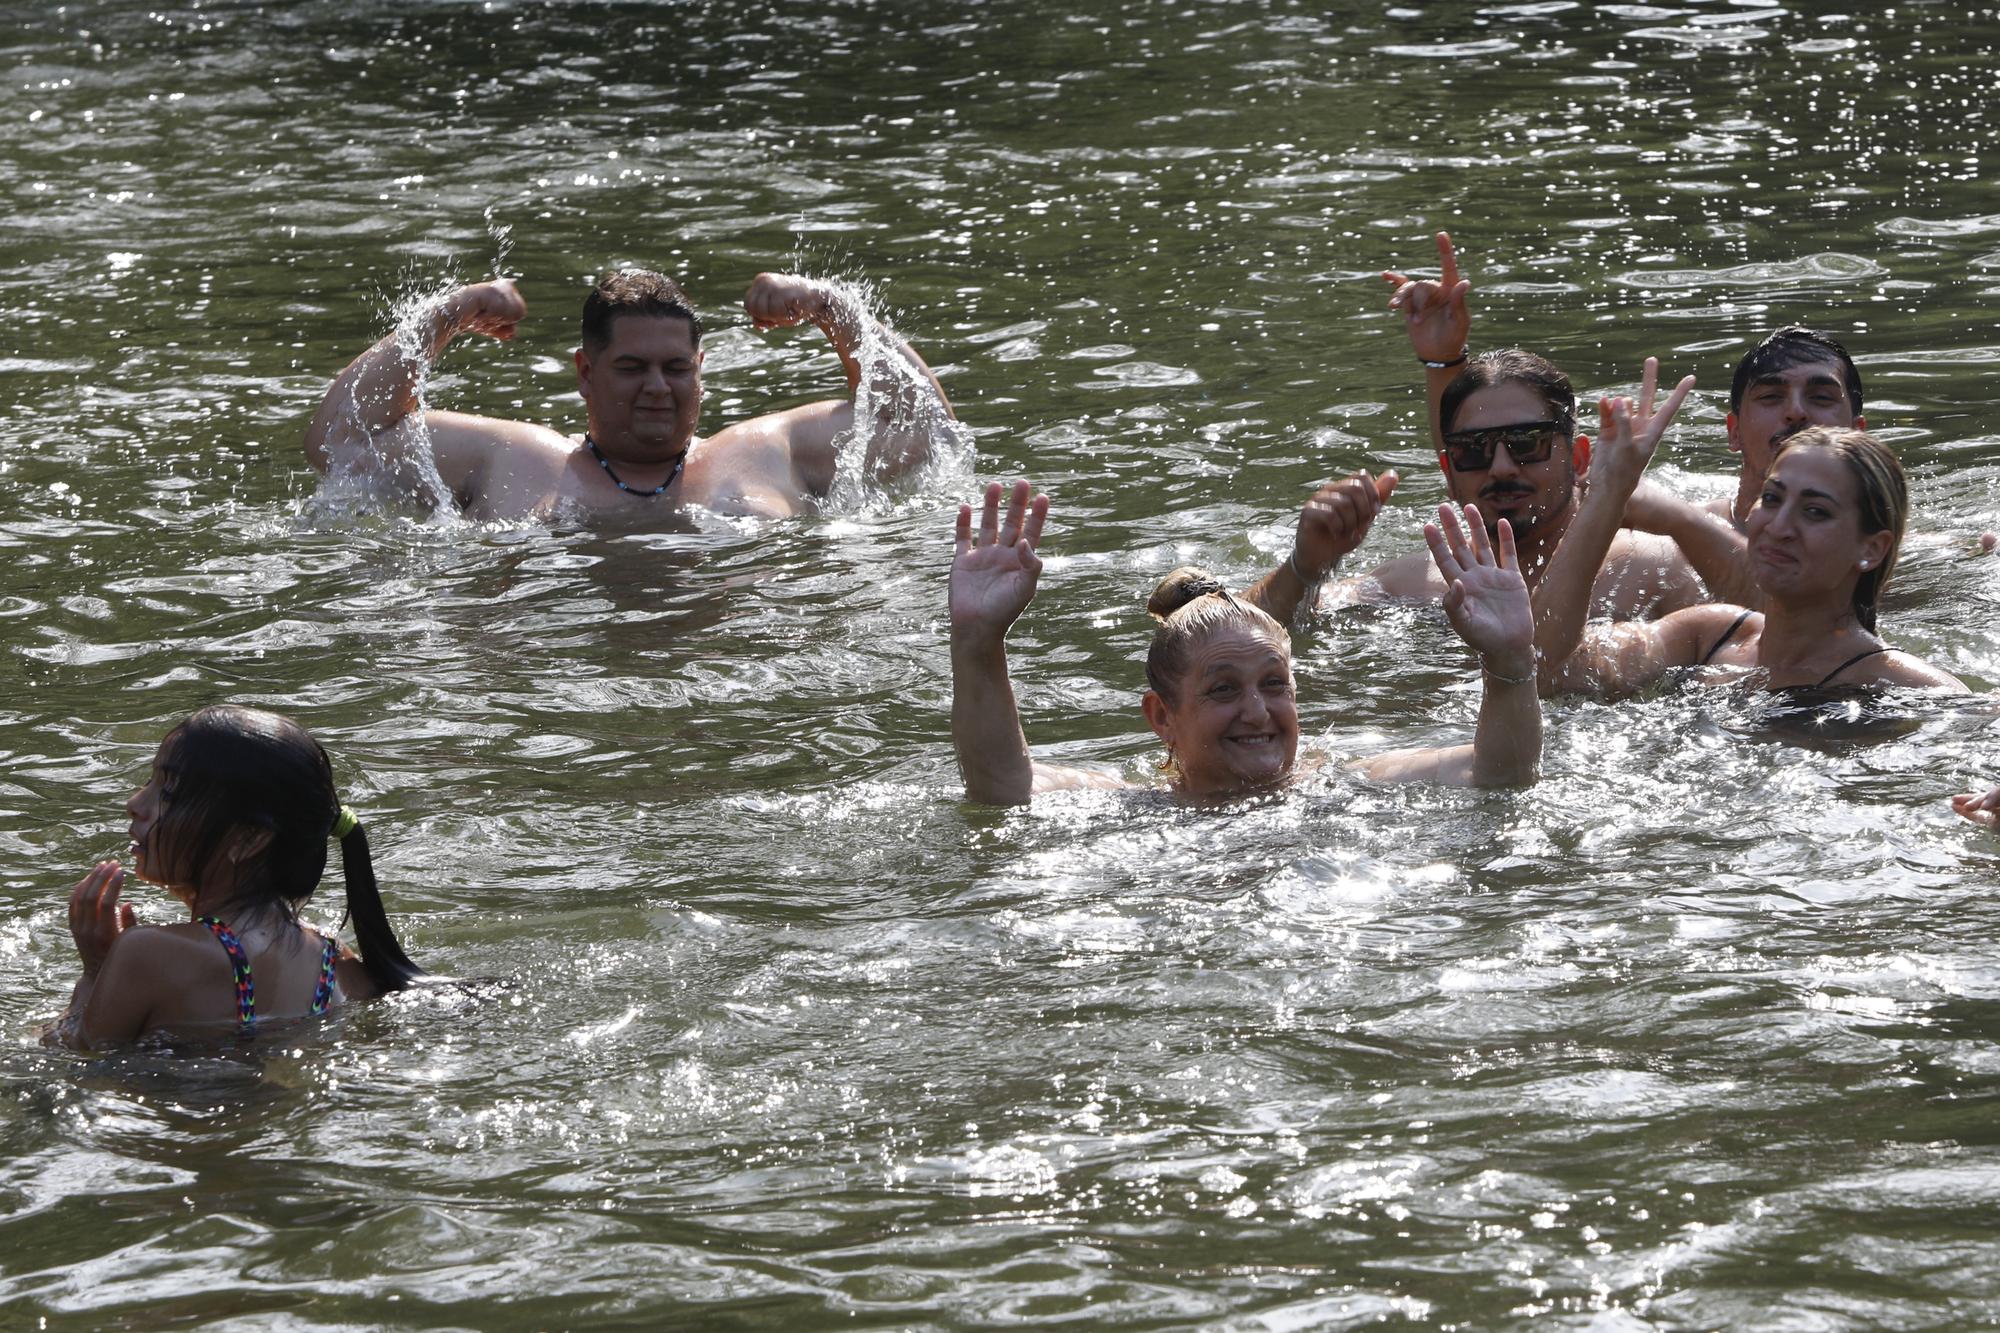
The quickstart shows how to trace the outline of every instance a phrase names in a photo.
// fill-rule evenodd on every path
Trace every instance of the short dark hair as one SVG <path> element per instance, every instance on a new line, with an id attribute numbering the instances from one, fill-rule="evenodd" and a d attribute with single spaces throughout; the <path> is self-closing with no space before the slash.
<path id="1" fill-rule="evenodd" d="M 295 720 L 258 709 L 221 705 L 202 708 L 172 730 L 161 744 L 159 761 L 169 780 L 156 844 L 162 871 L 195 878 L 212 866 L 236 828 L 268 831 L 270 839 L 255 863 L 240 867 L 231 913 L 275 913 L 294 921 L 299 907 L 316 889 L 325 870 L 329 841 L 341 812 L 330 760 L 318 742 Z M 347 903 L 362 963 L 381 991 L 399 990 L 423 973 L 403 952 L 385 915 L 365 833 L 357 824 L 340 839 Z"/>
<path id="2" fill-rule="evenodd" d="M 702 321 L 684 290 L 673 279 L 652 270 L 625 268 L 610 270 L 600 277 L 584 303 L 581 322 L 581 343 L 586 353 L 595 356 L 610 344 L 613 321 L 621 315 L 683 318 L 689 323 L 694 345 L 699 348 L 703 330 Z"/>
<path id="3" fill-rule="evenodd" d="M 1730 396 L 1730 412 L 1739 412 L 1743 397 L 1753 383 L 1801 365 L 1829 361 L 1839 364 L 1853 416 L 1863 416 L 1863 392 L 1860 374 L 1851 356 L 1839 342 L 1828 335 L 1800 326 L 1787 326 L 1772 333 L 1743 357 L 1735 370 Z"/>
<path id="4" fill-rule="evenodd" d="M 1450 433 L 1460 408 L 1471 394 L 1481 388 L 1516 382 L 1528 385 L 1540 394 L 1554 417 L 1564 422 L 1566 435 L 1574 428 L 1575 400 L 1572 386 L 1566 374 L 1544 357 L 1519 349 L 1500 349 L 1477 356 L 1450 382 L 1440 399 L 1439 433 Z"/>

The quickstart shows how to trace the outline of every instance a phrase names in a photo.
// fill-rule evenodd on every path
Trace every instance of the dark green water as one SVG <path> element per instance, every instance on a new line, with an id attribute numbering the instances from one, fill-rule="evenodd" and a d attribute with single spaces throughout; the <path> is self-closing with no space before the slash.
<path id="1" fill-rule="evenodd" d="M 0 1323 L 125 1327 L 991 1326 L 1333 1328 L 1365 1323 L 1847 1327 L 1991 1322 L 2000 1076 L 1999 842 L 1955 821 L 1943 799 L 1997 774 L 1991 710 L 1942 711 L 1866 744 L 1798 736 L 1713 697 L 1551 707 L 1546 782 L 1527 794 L 1376 790 L 1333 778 L 1280 803 L 1215 815 L 1080 795 L 1007 816 L 961 807 L 947 741 L 943 599 L 952 506 L 981 479 L 1027 473 L 1056 497 L 1042 593 L 1014 638 L 1027 727 L 1040 753 L 1143 768 L 1140 599 L 1162 571 L 1190 559 L 1247 579 L 1283 552 L 1299 501 L 1324 476 L 1389 461 L 1409 479 L 1367 551 L 1402 552 L 1442 490 L 1427 462 L 1415 369 L 1376 272 L 1431 260 L 1430 232 L 1451 229 L 1475 283 L 1476 339 L 1545 349 L 1592 395 L 1630 382 L 1648 352 L 1703 379 L 1663 473 L 1691 495 L 1734 485 L 1720 425 L 1729 370 L 1748 343 L 1795 319 L 1833 330 L 1861 356 L 1870 419 L 1912 473 L 1916 516 L 1884 627 L 1983 690 L 2000 679 L 1993 566 L 1966 549 L 1995 520 L 1996 20 L 1992 6 L 1494 5 L 778 3 L 733 5 L 83 5 L 13 13 L 0 59 L 0 502 Z M 568 359 L 582 283 L 620 260 L 676 270 L 713 318 L 706 427 L 829 393 L 839 368 L 812 336 L 754 334 L 730 309 L 756 271 L 795 264 L 874 282 L 978 436 L 977 475 L 811 519 L 678 535 L 461 525 L 319 504 L 297 443 L 330 375 L 385 328 L 393 299 L 451 276 L 517 273 L 533 312 L 517 343 L 454 348 L 434 400 L 580 429 Z M 37 1043 L 76 975 L 62 897 L 123 835 L 122 801 L 171 721 L 222 698 L 283 707 L 321 735 L 373 837 L 392 911 L 419 961 L 474 985 L 355 1010 L 248 1058 L 72 1057 Z M 1306 728 L 1340 755 L 1461 738 L 1474 710 L 1461 653 L 1430 612 L 1408 607 L 1334 617 L 1298 641 Z"/>

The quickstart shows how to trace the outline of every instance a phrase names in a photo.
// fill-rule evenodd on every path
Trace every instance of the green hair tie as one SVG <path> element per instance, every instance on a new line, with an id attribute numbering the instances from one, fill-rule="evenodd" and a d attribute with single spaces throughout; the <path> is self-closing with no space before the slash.
<path id="1" fill-rule="evenodd" d="M 331 837 L 336 840 L 343 840 L 359 826 L 359 820 L 351 808 L 343 805 L 331 830 Z"/>

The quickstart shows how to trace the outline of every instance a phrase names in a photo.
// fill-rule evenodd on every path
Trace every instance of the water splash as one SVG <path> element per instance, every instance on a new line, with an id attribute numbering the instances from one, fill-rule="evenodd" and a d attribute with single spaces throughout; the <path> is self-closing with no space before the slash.
<path id="1" fill-rule="evenodd" d="M 836 475 L 824 507 L 830 512 L 849 514 L 884 508 L 892 500 L 884 476 L 895 476 L 897 489 L 924 492 L 960 488 L 972 470 L 975 449 L 972 433 L 952 416 L 925 374 L 907 357 L 889 319 L 878 312 L 879 298 L 872 282 L 825 278 L 851 322 L 855 337 L 854 358 L 861 369 L 853 400 L 853 427 L 836 439 Z"/>
<path id="2" fill-rule="evenodd" d="M 498 203 L 487 205 L 483 213 L 486 230 L 495 243 L 495 249 L 491 270 L 495 278 L 517 276 L 509 272 L 509 261 L 513 247 L 512 224 L 500 222 L 497 217 Z"/>
<path id="3" fill-rule="evenodd" d="M 432 371 L 430 320 L 439 303 L 461 286 L 455 275 L 434 278 L 420 286 L 418 276 L 410 272 L 389 304 L 394 346 L 402 364 L 413 367 L 412 408 L 398 424 L 384 431 L 370 430 L 362 403 L 350 392 L 326 438 L 327 466 L 324 482 L 307 504 L 307 513 L 317 521 L 341 521 L 387 509 L 400 509 L 413 497 L 429 509 L 432 523 L 452 523 L 458 518 L 451 491 L 437 469 L 425 416 L 429 408 L 427 393 Z M 386 460 L 381 448 L 391 435 L 401 435 L 393 464 Z"/>

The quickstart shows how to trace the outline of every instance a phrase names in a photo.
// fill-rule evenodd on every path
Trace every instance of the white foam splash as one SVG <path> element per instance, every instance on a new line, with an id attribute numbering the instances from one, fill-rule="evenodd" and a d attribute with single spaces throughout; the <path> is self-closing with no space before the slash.
<path id="1" fill-rule="evenodd" d="M 859 315 L 854 357 L 862 369 L 853 399 L 853 427 L 836 440 L 836 475 L 824 508 L 829 512 L 848 514 L 883 508 L 894 497 L 879 478 L 881 456 L 891 451 L 922 449 L 925 458 L 897 479 L 895 490 L 926 492 L 950 488 L 971 475 L 975 447 L 971 432 L 952 417 L 925 375 L 902 353 L 890 322 L 878 312 L 878 296 L 870 282 L 822 278 L 834 288 L 840 300 Z"/>
<path id="2" fill-rule="evenodd" d="M 412 392 L 414 406 L 403 422 L 393 428 L 414 434 L 393 469 L 386 465 L 379 450 L 377 434 L 367 428 L 360 402 L 351 398 L 330 429 L 326 443 L 328 465 L 324 483 L 309 503 L 309 511 L 320 519 L 345 519 L 387 508 L 400 509 L 411 495 L 427 506 L 433 523 L 456 523 L 459 518 L 449 490 L 436 467 L 425 419 L 429 383 L 434 366 L 428 354 L 429 319 L 436 305 L 461 285 L 449 274 L 418 287 L 411 278 L 389 306 L 395 344 L 403 359 L 417 367 Z"/>

